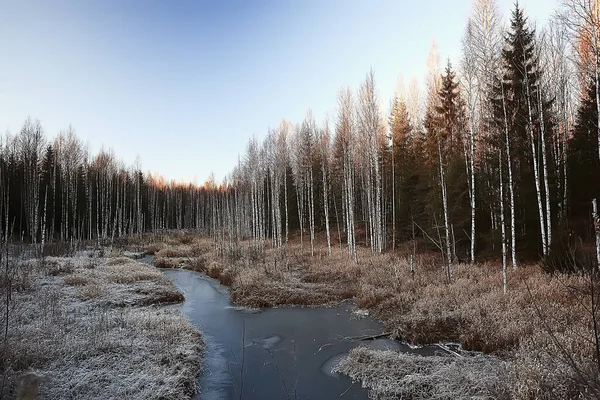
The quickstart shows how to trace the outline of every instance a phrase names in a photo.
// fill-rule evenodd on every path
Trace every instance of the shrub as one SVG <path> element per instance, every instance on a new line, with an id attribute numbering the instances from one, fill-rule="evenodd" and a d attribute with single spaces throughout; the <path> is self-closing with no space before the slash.
<path id="1" fill-rule="evenodd" d="M 146 246 L 145 250 L 145 254 L 150 255 L 154 255 L 165 248 L 167 246 L 163 243 L 153 243 Z"/>
<path id="2" fill-rule="evenodd" d="M 153 261 L 153 265 L 158 268 L 176 268 L 180 265 L 179 264 L 176 260 L 168 258 L 160 257 L 155 257 Z"/>

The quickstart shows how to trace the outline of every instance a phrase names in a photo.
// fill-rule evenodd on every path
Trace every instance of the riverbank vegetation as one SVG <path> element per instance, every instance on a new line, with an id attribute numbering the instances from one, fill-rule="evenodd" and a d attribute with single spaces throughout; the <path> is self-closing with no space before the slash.
<path id="1" fill-rule="evenodd" d="M 424 357 L 388 351 L 374 350 L 360 347 L 351 351 L 349 356 L 343 360 L 335 367 L 335 371 L 347 374 L 370 389 L 371 398 L 378 399 L 459 399 L 464 400 L 477 398 L 490 399 L 508 399 L 510 389 L 507 363 L 492 357 L 478 356 L 459 357 L 441 356 Z"/>
<path id="2" fill-rule="evenodd" d="M 224 251 L 225 244 L 207 236 L 180 232 L 153 238 L 154 242 L 139 246 L 155 254 L 155 265 L 168 268 L 181 267 L 203 272 L 229 286 L 233 302 L 240 305 L 252 307 L 333 305 L 350 298 L 382 321 L 391 337 L 415 344 L 424 344 L 448 341 L 460 343 L 465 350 L 483 351 L 506 362 L 504 369 L 498 369 L 495 360 L 489 366 L 495 371 L 504 371 L 501 376 L 488 377 L 491 383 L 494 379 L 503 380 L 501 390 L 507 398 L 571 398 L 580 393 L 595 397 L 598 383 L 594 322 L 598 282 L 589 276 L 563 273 L 547 274 L 538 263 L 524 266 L 508 275 L 509 292 L 505 295 L 502 266 L 499 262 L 455 264 L 453 283 L 448 283 L 445 264 L 439 255 L 431 252 L 424 241 L 416 243 L 416 257 L 412 243 L 394 253 L 374 254 L 367 248 L 357 247 L 358 264 L 349 256 L 346 249 L 337 248 L 329 254 L 324 233 L 316 236 L 315 256 L 311 256 L 311 247 L 300 245 L 300 237 L 293 236 L 284 251 L 274 248 L 254 252 L 252 242 L 240 243 L 240 251 Z M 342 371 L 352 371 L 351 376 L 361 380 L 365 371 L 377 371 L 372 363 L 380 356 L 376 350 L 363 350 L 373 357 L 355 357 L 354 352 Z M 383 388 L 387 375 L 382 371 L 372 373 L 363 383 L 379 391 L 384 398 L 399 387 Z M 397 356 L 399 374 L 404 370 L 403 364 L 407 358 L 420 356 Z M 477 366 L 474 362 L 464 373 L 476 373 Z"/>
<path id="3" fill-rule="evenodd" d="M 0 390 L 0 398 L 36 398 L 35 392 L 45 399 L 79 398 L 84 399 L 115 398 L 148 399 L 190 399 L 197 391 L 196 382 L 201 370 L 203 342 L 200 334 L 178 310 L 157 306 L 182 301 L 183 297 L 169 280 L 156 268 L 118 255 L 109 256 L 95 250 L 81 251 L 61 257 L 34 258 L 30 253 L 32 247 L 18 246 L 5 246 L 0 259 L 2 274 L 0 289 L 3 305 L 0 312 L 2 328 L 2 342 L 0 364 L 2 378 Z"/>

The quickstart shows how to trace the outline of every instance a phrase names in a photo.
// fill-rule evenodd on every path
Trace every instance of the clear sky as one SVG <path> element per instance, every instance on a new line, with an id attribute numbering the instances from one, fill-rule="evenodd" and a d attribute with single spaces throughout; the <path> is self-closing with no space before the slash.
<path id="1" fill-rule="evenodd" d="M 345 86 L 357 88 L 370 68 L 374 69 L 378 93 L 383 104 L 388 104 L 400 73 L 407 84 L 414 77 L 423 80 L 430 44 L 436 40 L 442 61 L 449 57 L 456 64 L 460 55 L 461 37 L 471 9 L 471 0 L 213 0 L 82 0 L 60 1 L 0 0 L 0 132 L 18 132 L 27 116 L 41 120 L 49 139 L 72 124 L 77 134 L 95 154 L 102 146 L 113 149 L 117 157 L 131 165 L 139 154 L 144 170 L 161 173 L 165 178 L 204 181 L 212 171 L 219 181 L 233 168 L 251 136 L 263 138 L 269 127 L 276 127 L 282 118 L 298 123 L 311 107 L 318 121 L 327 113 L 334 116 L 338 90 Z M 542 25 L 557 7 L 558 0 L 521 0 L 521 4 L 531 19 Z M 498 6 L 507 21 L 513 0 L 498 0 Z"/>

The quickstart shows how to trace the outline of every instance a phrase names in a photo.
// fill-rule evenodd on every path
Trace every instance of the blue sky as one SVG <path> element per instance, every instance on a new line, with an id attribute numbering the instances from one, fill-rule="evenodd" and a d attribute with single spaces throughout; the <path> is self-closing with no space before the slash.
<path id="1" fill-rule="evenodd" d="M 72 124 L 77 134 L 95 154 L 102 146 L 113 149 L 117 157 L 131 165 L 139 155 L 144 169 L 159 173 L 169 179 L 182 179 L 203 182 L 212 171 L 219 181 L 233 168 L 251 136 L 264 137 L 269 127 L 276 127 L 282 118 L 299 123 L 310 107 L 319 121 L 327 113 L 334 117 L 338 90 L 346 85 L 356 89 L 372 66 L 382 104 L 388 104 L 400 73 L 407 84 L 413 77 L 423 80 L 430 44 L 435 39 L 442 59 L 458 63 L 462 33 L 471 8 L 471 0 L 372 1 L 344 0 L 226 0 L 204 1 L 132 0 L 12 1 L 0 0 L 0 132 L 17 132 L 27 116 L 40 119 L 49 139 Z M 521 4 L 531 19 L 542 25 L 557 6 L 558 0 L 522 0 Z M 513 3 L 508 0 L 498 0 L 498 5 L 506 20 Z"/>

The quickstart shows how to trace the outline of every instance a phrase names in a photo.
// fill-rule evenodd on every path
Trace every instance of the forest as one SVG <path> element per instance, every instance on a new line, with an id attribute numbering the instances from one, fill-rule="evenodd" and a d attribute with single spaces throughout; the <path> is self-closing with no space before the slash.
<path id="1" fill-rule="evenodd" d="M 61 398 L 75 390 L 88 390 L 89 398 L 103 397 L 110 376 L 114 398 L 140 393 L 139 397 L 192 398 L 203 370 L 204 340 L 193 324 L 172 307 L 158 312 L 154 308 L 187 300 L 159 268 L 195 274 L 228 287 L 226 301 L 236 307 L 335 306 L 350 304 L 383 325 L 378 337 L 416 345 L 434 345 L 449 350 L 445 357 L 427 357 L 360 346 L 352 349 L 333 369 L 361 382 L 373 398 L 494 398 L 537 399 L 600 398 L 600 273 L 600 224 L 597 201 L 600 196 L 600 2 L 596 0 L 562 0 L 545 24 L 537 25 L 518 2 L 504 17 L 493 0 L 474 0 L 460 40 L 462 52 L 457 59 L 442 61 L 433 43 L 426 63 L 424 86 L 415 79 L 405 86 L 401 79 L 392 99 L 380 99 L 375 70 L 368 71 L 359 86 L 339 89 L 335 111 L 320 122 L 309 108 L 302 122 L 282 119 L 261 135 L 250 137 L 244 152 L 223 181 L 212 175 L 201 185 L 174 181 L 143 171 L 140 161 L 128 166 L 111 150 L 90 151 L 71 126 L 50 138 L 39 120 L 28 118 L 19 131 L 0 134 L 0 295 L 3 299 L 0 397 L 17 390 L 19 375 L 42 379 L 28 369 L 37 368 L 49 379 L 39 389 L 50 398 Z M 96 354 L 103 356 L 103 373 L 74 379 L 84 361 L 96 369 Z M 119 377 L 141 375 L 137 389 Z M 113 374 L 117 363 L 123 374 Z"/>
<path id="2" fill-rule="evenodd" d="M 506 30 L 492 0 L 476 1 L 462 37 L 462 56 L 455 65 L 449 59 L 442 71 L 435 48 L 431 51 L 424 94 L 414 84 L 397 90 L 388 116 L 383 115 L 373 70 L 369 72 L 357 91 L 344 87 L 338 94 L 337 115 L 318 125 L 309 109 L 304 120 L 296 124 L 283 119 L 277 128 L 270 129 L 262 141 L 252 138 L 238 164 L 222 183 L 210 177 L 202 187 L 168 181 L 141 171 L 140 164 L 128 168 L 107 150 L 92 156 L 71 128 L 49 141 L 40 122 L 28 118 L 18 133 L 3 135 L 0 150 L 0 227 L 3 237 L 44 245 L 48 241 L 104 240 L 166 229 L 195 229 L 205 231 L 233 246 L 248 238 L 258 247 L 284 247 L 293 231 L 314 250 L 315 232 L 325 232 L 328 246 L 342 245 L 356 259 L 356 245 L 369 246 L 374 253 L 395 249 L 398 244 L 417 236 L 427 238 L 433 249 L 439 250 L 447 267 L 447 278 L 452 281 L 452 266 L 455 262 L 500 259 L 516 268 L 522 262 L 549 259 L 553 269 L 574 268 L 560 260 L 593 238 L 592 203 L 600 189 L 600 164 L 598 10 L 594 2 L 579 0 L 565 1 L 547 25 L 537 28 L 516 3 Z"/>

